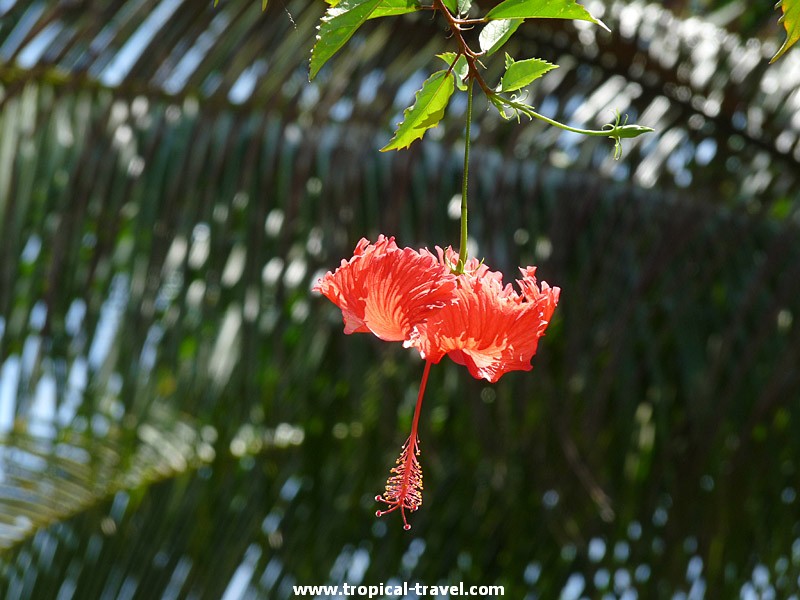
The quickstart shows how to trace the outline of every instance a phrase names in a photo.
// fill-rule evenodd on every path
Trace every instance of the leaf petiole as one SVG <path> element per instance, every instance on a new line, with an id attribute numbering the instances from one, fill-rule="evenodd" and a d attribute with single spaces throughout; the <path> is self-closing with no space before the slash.
<path id="1" fill-rule="evenodd" d="M 537 119 L 563 130 L 591 137 L 607 137 L 615 141 L 615 159 L 619 159 L 621 155 L 621 139 L 634 138 L 645 133 L 655 131 L 651 127 L 636 125 L 629 125 L 625 122 L 620 124 L 620 116 L 617 112 L 616 122 L 604 125 L 600 130 L 587 129 L 572 127 L 537 112 L 527 104 L 503 97 L 498 94 L 492 94 L 489 98 L 503 117 L 507 119 L 512 118 L 505 112 L 505 108 L 509 108 L 516 114 L 518 119 L 520 114 L 524 115 L 531 119 Z"/>

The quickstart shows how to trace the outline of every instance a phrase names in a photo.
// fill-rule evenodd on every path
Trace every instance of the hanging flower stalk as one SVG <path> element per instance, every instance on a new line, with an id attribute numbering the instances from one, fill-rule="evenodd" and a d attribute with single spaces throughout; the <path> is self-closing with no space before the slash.
<path id="1" fill-rule="evenodd" d="M 377 512 L 377 516 L 400 511 L 405 530 L 411 529 L 405 514 L 421 507 L 423 486 L 418 425 L 430 367 L 448 356 L 476 378 L 495 383 L 507 372 L 532 369 L 531 361 L 559 301 L 560 289 L 537 281 L 533 265 L 522 269 L 517 289 L 503 283 L 503 275 L 467 255 L 468 219 L 467 196 L 474 84 L 503 118 L 534 118 L 564 130 L 590 136 L 605 136 L 614 140 L 614 157 L 621 157 L 621 139 L 634 138 L 653 129 L 631 124 L 617 112 L 615 121 L 599 129 L 584 129 L 566 125 L 541 114 L 524 101 L 525 88 L 557 66 L 537 58 L 517 60 L 505 54 L 505 69 L 497 85 L 490 85 L 483 76 L 483 61 L 500 49 L 525 20 L 547 18 L 588 21 L 606 29 L 605 25 L 574 0 L 503 0 L 481 17 L 473 16 L 477 11 L 471 0 L 433 0 L 429 2 L 384 3 L 379 0 L 327 0 L 329 7 L 322 20 L 309 67 L 312 79 L 366 20 L 426 10 L 441 14 L 456 50 L 437 55 L 447 66 L 429 75 L 383 151 L 404 149 L 440 122 L 456 89 L 467 93 L 467 100 L 459 250 L 436 248 L 436 255 L 425 249 L 399 248 L 392 237 L 379 236 L 374 245 L 364 238 L 357 245 L 352 258 L 324 276 L 313 288 L 341 308 L 346 334 L 369 332 L 386 341 L 398 341 L 417 350 L 425 361 L 411 431 L 377 501 L 389 507 Z M 477 50 L 469 46 L 463 32 L 480 27 Z"/>

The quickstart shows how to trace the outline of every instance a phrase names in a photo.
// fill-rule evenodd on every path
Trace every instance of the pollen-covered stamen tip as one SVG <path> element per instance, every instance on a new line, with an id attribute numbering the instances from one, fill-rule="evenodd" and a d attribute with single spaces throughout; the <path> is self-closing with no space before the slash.
<path id="1" fill-rule="evenodd" d="M 419 452 L 419 440 L 410 438 L 404 445 L 400 456 L 396 462 L 396 466 L 391 469 L 391 474 L 387 481 L 384 493 L 380 495 L 376 495 L 375 500 L 391 506 L 386 510 L 378 510 L 375 516 L 380 517 L 399 509 L 403 520 L 405 530 L 410 530 L 411 526 L 406 519 L 405 510 L 416 511 L 422 504 L 423 475 L 417 456 Z"/>

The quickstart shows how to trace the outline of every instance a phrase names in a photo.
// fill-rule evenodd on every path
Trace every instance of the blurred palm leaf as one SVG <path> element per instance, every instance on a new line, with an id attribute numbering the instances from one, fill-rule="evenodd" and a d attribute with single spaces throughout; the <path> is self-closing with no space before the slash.
<path id="1" fill-rule="evenodd" d="M 629 585 L 643 591 L 688 589 L 687 566 L 702 556 L 703 580 L 734 594 L 761 564 L 791 582 L 800 565 L 792 550 L 797 522 L 791 497 L 800 449 L 792 425 L 798 420 L 797 327 L 800 248 L 796 242 L 800 161 L 796 55 L 767 67 L 772 49 L 697 20 L 681 21 L 654 5 L 611 3 L 596 13 L 614 33 L 561 24 L 522 28 L 506 49 L 513 55 L 536 55 L 562 66 L 531 88 L 532 101 L 542 111 L 575 125 L 602 125 L 616 108 L 659 133 L 626 145 L 626 158 L 615 163 L 609 141 L 588 141 L 534 124 L 512 127 L 483 111 L 476 128 L 473 237 L 492 266 L 538 263 L 544 278 L 565 288 L 564 301 L 531 375 L 486 388 L 449 366 L 432 373 L 433 400 L 423 423 L 423 463 L 431 490 L 409 538 L 390 522 L 372 523 L 373 504 L 413 406 L 417 368 L 407 356 L 363 338 L 343 340 L 336 312 L 308 297 L 308 286 L 365 235 L 394 232 L 405 245 L 431 245 L 456 236 L 445 207 L 458 188 L 460 119 L 458 103 L 434 138 L 390 158 L 376 153 L 443 48 L 435 24 L 423 15 L 368 24 L 309 85 L 306 60 L 323 6 L 230 0 L 219 4 L 174 0 L 115 3 L 84 1 L 0 3 L 0 428 L 5 431 L 0 509 L 9 524 L 1 578 L 7 597 L 292 597 L 291 583 L 463 580 L 507 585 L 507 595 L 555 597 L 572 574 L 601 591 L 602 573 L 630 567 Z M 610 547 L 597 561 L 589 551 L 593 537 Z M 758 480 L 745 465 L 773 465 Z"/>
<path id="2" fill-rule="evenodd" d="M 136 425 L 136 443 L 125 439 L 131 433 L 116 426 L 109 426 L 108 420 L 97 414 L 93 420 L 93 428 L 97 433 L 90 434 L 73 429 L 61 429 L 55 437 L 49 431 L 40 431 L 38 436 L 27 433 L 11 433 L 3 438 L 3 452 L 0 470 L 3 474 L 3 492 L 0 496 L 0 549 L 7 550 L 37 531 L 64 520 L 112 497 L 119 491 L 143 488 L 208 463 L 215 457 L 213 450 L 190 425 L 168 414 Z M 52 427 L 51 423 L 36 423 L 30 429 L 43 425 L 46 429 Z"/>

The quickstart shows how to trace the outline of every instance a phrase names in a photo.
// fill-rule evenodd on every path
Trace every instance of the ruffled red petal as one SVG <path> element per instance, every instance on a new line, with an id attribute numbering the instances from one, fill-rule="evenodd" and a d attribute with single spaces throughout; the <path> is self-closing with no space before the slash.
<path id="1" fill-rule="evenodd" d="M 560 292 L 559 288 L 552 288 L 543 282 L 540 287 L 535 280 L 535 267 L 521 269 L 523 277 L 517 281 L 522 294 L 517 293 L 510 284 L 503 287 L 501 274 L 476 263 L 468 264 L 465 274 L 459 276 L 454 302 L 432 313 L 424 323 L 417 324 L 407 344 L 416 346 L 425 360 L 437 363 L 446 355 L 459 364 L 465 365 L 472 376 L 494 382 L 507 372 L 515 370 L 529 371 L 532 367 L 531 360 L 537 349 L 539 338 L 543 335 L 557 304 Z M 448 250 L 439 256 L 442 264 L 448 261 Z"/>
<path id="2" fill-rule="evenodd" d="M 373 246 L 366 238 L 361 240 L 356 247 L 353 258 L 343 262 L 334 273 L 328 272 L 312 289 L 320 292 L 342 309 L 345 333 L 369 332 L 386 341 L 400 341 L 408 339 L 413 327 L 426 319 L 431 310 L 439 308 L 452 301 L 456 278 L 427 251 L 418 252 L 410 248 L 398 248 L 393 237 L 387 238 L 381 235 Z"/>

